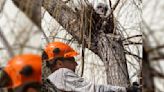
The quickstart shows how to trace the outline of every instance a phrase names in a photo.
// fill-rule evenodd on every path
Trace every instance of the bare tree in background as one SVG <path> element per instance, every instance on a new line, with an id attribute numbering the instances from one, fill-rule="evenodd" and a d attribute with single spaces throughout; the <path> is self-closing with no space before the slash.
<path id="1" fill-rule="evenodd" d="M 157 1 L 151 0 L 143 0 L 144 4 L 143 9 L 143 22 L 142 26 L 143 30 L 143 37 L 144 41 L 143 48 L 144 46 L 143 53 L 143 57 L 142 71 L 143 69 L 142 73 L 143 79 L 142 77 L 143 87 L 143 92 L 162 92 L 164 91 L 163 87 L 164 83 L 164 74 L 163 70 L 164 70 L 163 66 L 164 58 L 164 51 L 163 53 L 164 46 L 163 33 L 164 35 L 163 26 L 163 16 L 162 11 L 163 13 L 164 9 L 160 7 L 164 7 L 164 2 L 161 0 L 155 0 Z M 150 19 L 152 20 L 149 20 Z"/>

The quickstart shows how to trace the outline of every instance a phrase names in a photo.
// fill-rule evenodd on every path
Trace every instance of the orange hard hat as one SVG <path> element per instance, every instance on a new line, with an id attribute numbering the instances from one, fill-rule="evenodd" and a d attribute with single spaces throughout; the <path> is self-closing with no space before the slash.
<path id="1" fill-rule="evenodd" d="M 9 61 L 7 65 L 4 69 L 4 71 L 8 74 L 10 78 L 12 83 L 11 83 L 10 87 L 13 88 L 17 87 L 24 84 L 24 83 L 35 82 L 41 83 L 41 57 L 37 55 L 31 54 L 26 54 L 22 55 L 16 56 Z"/>
<path id="2" fill-rule="evenodd" d="M 55 58 L 62 57 L 66 58 L 73 57 L 78 55 L 79 54 L 68 45 L 64 43 L 60 42 L 53 42 L 51 43 L 50 43 L 46 46 L 44 50 L 48 56 L 48 60 Z"/>

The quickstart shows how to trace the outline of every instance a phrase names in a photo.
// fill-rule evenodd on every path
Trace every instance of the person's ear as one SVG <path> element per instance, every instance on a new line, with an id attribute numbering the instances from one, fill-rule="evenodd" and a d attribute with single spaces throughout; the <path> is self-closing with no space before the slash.
<path id="1" fill-rule="evenodd" d="M 51 68 L 51 72 L 53 72 L 59 69 L 59 68 L 63 68 L 64 65 L 62 61 L 58 60 L 56 60 L 56 64 L 52 67 Z"/>

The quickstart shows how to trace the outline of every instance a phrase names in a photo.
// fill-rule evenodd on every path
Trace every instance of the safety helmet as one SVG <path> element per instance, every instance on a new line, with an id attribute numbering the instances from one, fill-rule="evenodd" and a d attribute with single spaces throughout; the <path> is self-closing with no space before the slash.
<path id="1" fill-rule="evenodd" d="M 48 46 L 47 44 L 44 50 L 48 57 L 48 60 L 50 60 L 54 58 L 58 58 L 61 57 L 66 58 L 73 57 L 78 55 L 79 54 L 68 45 L 64 43 L 60 42 L 51 42 L 53 43 L 49 43 Z"/>
<path id="2" fill-rule="evenodd" d="M 41 83 L 41 57 L 37 55 L 31 54 L 22 54 L 24 55 L 19 55 L 14 57 L 10 60 L 9 61 L 5 68 L 4 66 L 4 68 L 3 71 L 8 75 L 11 81 L 7 84 L 11 84 L 6 86 L 10 88 L 15 88 L 20 86 L 26 83 L 34 82 Z M 2 75 L 1 77 L 3 77 Z"/>

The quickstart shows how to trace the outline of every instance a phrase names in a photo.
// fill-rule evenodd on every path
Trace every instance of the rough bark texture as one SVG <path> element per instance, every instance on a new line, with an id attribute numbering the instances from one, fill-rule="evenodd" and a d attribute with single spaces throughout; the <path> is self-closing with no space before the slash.
<path id="1" fill-rule="evenodd" d="M 80 32 L 79 33 L 80 28 L 79 30 L 80 24 L 80 16 L 77 16 L 77 14 L 62 2 L 60 1 L 62 0 L 43 0 L 42 6 L 49 12 L 51 16 L 55 18 L 65 29 L 79 41 L 81 41 L 80 36 L 79 38 Z"/>
<path id="2" fill-rule="evenodd" d="M 128 83 L 129 85 L 129 79 L 128 75 L 126 62 L 123 50 L 124 49 L 121 42 L 119 38 L 112 37 L 112 36 L 108 34 L 109 35 L 105 34 L 101 34 L 97 35 L 97 36 L 99 40 L 97 44 L 99 49 L 98 49 L 97 53 L 98 51 L 97 55 L 99 55 L 103 62 L 104 62 L 106 71 L 107 71 L 107 83 L 110 84 L 122 86 L 127 86 Z"/>
<path id="3" fill-rule="evenodd" d="M 114 29 L 113 17 L 112 15 L 108 18 L 101 18 L 96 14 L 91 6 L 86 6 L 82 8 L 82 9 L 75 12 L 65 5 L 66 4 L 60 1 L 62 0 L 43 0 L 42 5 L 49 13 L 49 14 L 57 20 L 76 40 L 80 43 L 82 43 L 83 38 L 84 39 L 85 47 L 87 47 L 101 58 L 105 65 L 106 70 L 107 74 L 107 82 L 110 84 L 114 85 L 127 86 L 129 82 L 129 78 L 128 75 L 126 62 L 125 58 L 124 49 L 122 43 L 120 39 L 122 37 L 116 35 L 115 33 L 112 33 Z M 48 74 L 47 72 L 43 72 L 44 76 L 47 76 Z M 19 3 L 20 0 L 13 0 L 18 3 Z M 43 71 L 46 70 L 44 67 Z M 84 33 L 83 35 L 81 34 Z"/>

